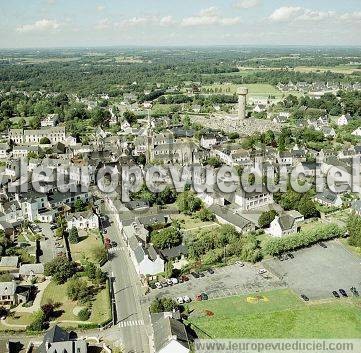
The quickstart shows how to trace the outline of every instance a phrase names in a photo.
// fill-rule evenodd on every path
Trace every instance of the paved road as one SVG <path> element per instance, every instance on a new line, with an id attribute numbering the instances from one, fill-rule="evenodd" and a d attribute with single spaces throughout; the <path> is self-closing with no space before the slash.
<path id="1" fill-rule="evenodd" d="M 106 207 L 106 213 L 109 217 L 110 225 L 108 228 L 108 237 L 118 243 L 117 249 L 111 252 L 110 269 L 115 279 L 114 286 L 115 297 L 117 312 L 119 337 L 116 343 L 121 343 L 124 348 L 124 353 L 132 352 L 145 353 L 149 353 L 149 341 L 147 332 L 150 332 L 150 324 L 149 315 L 147 315 L 147 309 L 145 305 L 140 305 L 144 296 L 140 284 L 139 278 L 131 261 L 119 228 L 111 211 Z"/>
<path id="2" fill-rule="evenodd" d="M 46 263 L 50 261 L 60 252 L 64 251 L 64 249 L 58 248 L 56 248 L 55 243 L 55 236 L 54 231 L 50 229 L 51 224 L 45 223 L 39 223 L 38 225 L 42 230 L 42 234 L 47 238 L 45 241 L 44 237 L 40 242 L 40 246 L 43 252 L 43 253 L 40 258 L 40 259 L 42 263 Z"/>

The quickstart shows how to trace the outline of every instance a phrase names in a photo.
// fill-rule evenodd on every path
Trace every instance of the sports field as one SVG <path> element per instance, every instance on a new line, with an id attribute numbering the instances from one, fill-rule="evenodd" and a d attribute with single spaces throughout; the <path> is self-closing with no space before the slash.
<path id="1" fill-rule="evenodd" d="M 193 312 L 189 320 L 201 338 L 337 338 L 361 338 L 361 299 L 346 299 L 332 300 L 325 302 L 315 302 L 306 304 L 290 290 L 284 289 L 274 291 L 245 296 L 230 297 L 221 299 L 191 303 L 190 308 Z"/>

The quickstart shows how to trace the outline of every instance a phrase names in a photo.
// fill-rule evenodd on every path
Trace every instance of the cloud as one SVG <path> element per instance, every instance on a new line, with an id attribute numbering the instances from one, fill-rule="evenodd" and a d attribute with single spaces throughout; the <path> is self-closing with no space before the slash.
<path id="1" fill-rule="evenodd" d="M 298 15 L 302 12 L 302 8 L 300 7 L 289 7 L 285 6 L 275 10 L 269 17 L 270 20 L 276 22 L 283 22 L 288 21 Z"/>
<path id="2" fill-rule="evenodd" d="M 165 27 L 175 25 L 176 23 L 176 22 L 173 18 L 172 16 L 164 16 L 166 17 L 162 17 L 159 21 L 159 23 L 160 25 Z"/>
<path id="3" fill-rule="evenodd" d="M 236 2 L 235 5 L 236 8 L 247 9 L 253 8 L 261 4 L 261 0 L 240 0 Z"/>
<path id="4" fill-rule="evenodd" d="M 95 29 L 100 30 L 104 30 L 109 28 L 112 27 L 112 22 L 107 18 L 105 18 L 99 21 L 98 22 L 95 26 Z"/>
<path id="5" fill-rule="evenodd" d="M 22 25 L 16 28 L 16 31 L 21 33 L 38 31 L 38 32 L 58 29 L 61 25 L 59 23 L 53 20 L 46 19 L 42 19 L 35 22 L 36 23 L 30 24 Z"/>
<path id="6" fill-rule="evenodd" d="M 313 10 L 305 8 L 299 7 L 289 7 L 285 6 L 277 9 L 267 18 L 274 22 L 282 22 L 311 21 L 318 22 L 326 20 L 333 21 L 346 21 L 350 22 L 355 21 L 361 21 L 361 12 L 343 13 L 338 13 L 334 11 L 325 11 Z"/>
<path id="7" fill-rule="evenodd" d="M 220 25 L 227 26 L 234 25 L 240 23 L 240 17 L 223 17 L 217 12 L 219 12 L 218 8 L 214 7 L 210 7 L 201 11 L 199 15 L 183 18 L 180 24 L 184 27 L 204 26 L 215 25 Z"/>

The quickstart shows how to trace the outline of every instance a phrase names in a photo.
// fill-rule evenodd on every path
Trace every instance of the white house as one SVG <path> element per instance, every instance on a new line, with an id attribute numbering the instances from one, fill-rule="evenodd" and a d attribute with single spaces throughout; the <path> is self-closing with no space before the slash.
<path id="1" fill-rule="evenodd" d="M 215 135 L 202 135 L 201 137 L 200 144 L 203 148 L 207 149 L 211 149 L 211 147 L 217 144 L 217 136 Z"/>
<path id="2" fill-rule="evenodd" d="M 99 227 L 99 219 L 97 215 L 91 211 L 85 211 L 83 212 L 77 212 L 69 215 L 66 220 L 67 220 L 67 229 L 69 230 L 73 228 L 74 227 L 78 229 L 98 229 Z"/>
<path id="3" fill-rule="evenodd" d="M 290 211 L 283 214 L 275 217 L 275 219 L 271 222 L 270 227 L 265 232 L 274 237 L 280 237 L 297 232 L 299 227 L 300 223 L 302 223 L 304 219 L 303 215 L 296 211 Z"/>
<path id="4" fill-rule="evenodd" d="M 48 114 L 45 118 L 41 120 L 41 127 L 55 127 L 58 121 L 59 117 L 59 115 L 57 114 Z"/>
<path id="5" fill-rule="evenodd" d="M 175 315 L 172 313 L 160 313 L 151 315 L 151 320 L 153 332 L 152 339 L 153 344 L 152 351 L 156 353 L 189 353 L 191 348 L 191 344 L 194 339 L 193 335 L 188 331 L 186 326 L 180 321 L 172 317 Z"/>
<path id="6" fill-rule="evenodd" d="M 352 120 L 352 116 L 351 118 L 350 114 L 345 114 L 340 117 L 339 117 L 337 121 L 337 125 L 340 126 L 348 125 L 348 123 Z"/>
<path id="7" fill-rule="evenodd" d="M 314 197 L 315 201 L 323 205 L 330 207 L 337 207 L 337 208 L 341 207 L 343 203 L 341 198 L 339 194 L 334 193 L 330 191 L 324 191 L 323 193 L 319 193 Z"/>

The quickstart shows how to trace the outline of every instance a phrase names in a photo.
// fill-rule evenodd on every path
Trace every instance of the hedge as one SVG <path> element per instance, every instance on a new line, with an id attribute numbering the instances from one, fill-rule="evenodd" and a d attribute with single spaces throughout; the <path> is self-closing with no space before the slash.
<path id="1" fill-rule="evenodd" d="M 285 252 L 294 250 L 306 247 L 316 243 L 320 241 L 324 241 L 344 236 L 345 230 L 337 225 L 335 224 L 331 224 L 323 225 L 325 224 L 316 226 L 311 230 L 305 231 L 280 238 L 275 238 L 269 239 L 263 244 L 262 249 L 265 255 L 270 255 L 274 256 Z"/>

